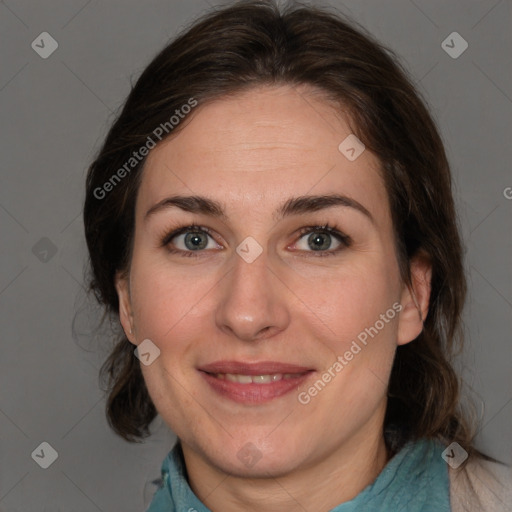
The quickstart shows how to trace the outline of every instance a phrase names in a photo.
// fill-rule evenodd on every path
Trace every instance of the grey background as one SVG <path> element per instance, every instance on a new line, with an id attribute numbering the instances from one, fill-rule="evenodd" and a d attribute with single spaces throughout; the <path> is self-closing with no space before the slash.
<path id="1" fill-rule="evenodd" d="M 81 216 L 85 171 L 134 80 L 149 61 L 180 28 L 216 3 L 199 0 L 157 1 L 45 1 L 4 0 L 0 2 L 0 118 L 2 122 L 0 173 L 0 223 L 1 229 L 0 316 L 1 320 L 0 371 L 0 511 L 142 511 L 153 489 L 146 483 L 159 475 L 160 464 L 175 439 L 160 419 L 155 420 L 154 433 L 144 444 L 128 444 L 109 431 L 104 415 L 104 400 L 96 378 L 108 344 L 106 333 L 92 332 L 99 312 L 85 300 L 82 282 L 86 254 Z M 398 53 L 426 98 L 443 134 L 456 182 L 456 195 L 467 252 L 470 299 L 466 310 L 468 349 L 461 363 L 468 386 L 474 390 L 482 422 L 477 445 L 499 459 L 512 463 L 511 309 L 512 201 L 505 197 L 507 187 L 512 187 L 511 156 L 512 81 L 511 76 L 511 2 L 506 0 L 438 0 L 348 1 L 331 3 L 369 29 L 381 41 Z M 48 59 L 42 59 L 30 46 L 42 31 L 48 31 L 60 46 Z M 451 32 L 458 31 L 470 46 L 458 59 L 451 58 L 440 45 Z M 46 471 L 38 466 L 30 455 L 45 440 L 58 452 L 58 458 Z M 71 335 L 73 318 L 78 336 Z"/>

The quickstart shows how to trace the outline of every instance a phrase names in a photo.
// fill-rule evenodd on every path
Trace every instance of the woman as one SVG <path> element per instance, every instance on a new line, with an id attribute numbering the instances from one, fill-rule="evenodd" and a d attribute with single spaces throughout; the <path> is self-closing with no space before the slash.
<path id="1" fill-rule="evenodd" d="M 322 10 L 302 6 L 280 11 L 272 2 L 249 1 L 207 15 L 164 49 L 143 72 L 88 173 L 84 219 L 92 269 L 91 287 L 109 312 L 119 317 L 124 333 L 103 368 L 111 386 L 106 410 L 112 428 L 130 442 L 144 438 L 158 412 L 179 439 L 162 464 L 162 482 L 148 511 L 350 511 L 511 510 L 509 469 L 477 452 L 472 445 L 473 431 L 459 405 L 459 383 L 449 359 L 460 340 L 460 317 L 466 291 L 448 162 L 438 132 L 422 101 L 390 52 L 345 21 Z"/>

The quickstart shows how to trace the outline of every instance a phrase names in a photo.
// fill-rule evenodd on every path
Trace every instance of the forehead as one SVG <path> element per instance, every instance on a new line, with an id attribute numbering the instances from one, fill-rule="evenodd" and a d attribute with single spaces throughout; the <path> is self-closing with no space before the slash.
<path id="1" fill-rule="evenodd" d="M 358 200 L 367 202 L 377 218 L 387 214 L 387 199 L 379 168 L 379 160 L 367 149 L 355 160 L 351 162 L 338 147 L 352 132 L 348 115 L 337 111 L 314 89 L 283 86 L 258 88 L 200 105 L 185 121 L 184 127 L 175 135 L 163 141 L 149 154 L 144 167 L 138 201 L 138 209 L 147 208 L 171 194 L 206 195 L 232 206 L 235 212 L 242 205 L 252 204 L 257 209 L 270 207 L 272 203 L 281 202 L 292 196 L 338 192 L 354 196 Z"/>

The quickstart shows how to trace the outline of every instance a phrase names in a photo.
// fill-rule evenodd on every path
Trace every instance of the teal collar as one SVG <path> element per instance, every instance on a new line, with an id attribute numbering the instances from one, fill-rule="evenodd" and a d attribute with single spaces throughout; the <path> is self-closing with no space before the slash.
<path id="1" fill-rule="evenodd" d="M 369 485 L 351 501 L 342 503 L 329 512 L 450 512 L 448 468 L 441 455 L 445 447 L 438 441 L 424 439 L 407 443 L 387 464 L 373 483 Z M 162 482 L 146 512 L 210 512 L 192 491 L 187 481 L 181 446 L 178 442 L 162 463 Z"/>

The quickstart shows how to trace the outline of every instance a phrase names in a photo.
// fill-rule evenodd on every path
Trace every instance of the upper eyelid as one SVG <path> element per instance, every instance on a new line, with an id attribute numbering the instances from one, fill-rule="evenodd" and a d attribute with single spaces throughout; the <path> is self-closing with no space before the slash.
<path id="1" fill-rule="evenodd" d="M 347 235 L 337 228 L 332 226 L 327 225 L 312 225 L 301 228 L 297 231 L 302 234 L 307 234 L 308 232 L 323 231 L 327 233 L 344 237 L 349 238 Z"/>
<path id="2" fill-rule="evenodd" d="M 188 232 L 197 231 L 202 231 L 207 233 L 210 237 L 213 231 L 205 226 L 197 225 L 188 225 L 186 226 L 179 227 L 168 232 L 162 237 L 162 245 L 167 245 L 174 238 Z"/>
<path id="3" fill-rule="evenodd" d="M 348 248 L 352 243 L 352 238 L 348 235 L 338 229 L 331 226 L 316 226 L 311 228 L 302 228 L 299 232 L 300 235 L 296 243 L 305 236 L 312 233 L 317 232 L 322 232 L 327 233 L 334 237 L 338 242 Z M 322 253 L 326 254 L 332 252 L 337 252 L 337 248 L 336 250 L 318 251 L 318 253 Z"/>

